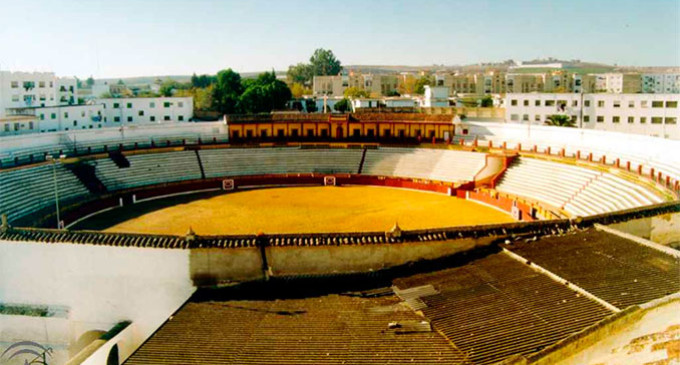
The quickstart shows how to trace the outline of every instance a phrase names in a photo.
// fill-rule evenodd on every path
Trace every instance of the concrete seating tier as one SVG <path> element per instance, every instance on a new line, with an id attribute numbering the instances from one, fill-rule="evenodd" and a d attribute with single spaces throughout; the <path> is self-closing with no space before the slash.
<path id="1" fill-rule="evenodd" d="M 364 174 L 428 179 L 453 182 L 472 181 L 476 174 L 485 166 L 485 154 L 471 152 L 448 150 L 401 148 L 380 148 L 376 150 L 367 150 L 362 173 Z"/>
<path id="2" fill-rule="evenodd" d="M 612 174 L 595 171 L 585 168 L 529 158 L 519 158 L 506 172 L 496 188 L 499 191 L 530 198 L 547 203 L 564 210 L 573 215 L 584 216 L 593 215 L 659 203 L 664 200 L 643 187 L 627 181 Z"/>
<path id="3" fill-rule="evenodd" d="M 34 167 L 12 170 L 0 171 L 0 213 L 7 214 L 10 223 L 31 213 L 55 204 L 55 191 L 53 166 L 48 164 Z M 58 193 L 60 202 L 66 202 L 89 195 L 87 188 L 69 171 L 58 163 L 54 166 L 56 174 Z"/>
<path id="4" fill-rule="evenodd" d="M 97 176 L 106 186 L 109 191 L 163 183 L 197 179 L 201 179 L 201 172 L 195 152 L 191 151 L 159 153 L 127 156 L 131 167 L 120 168 L 110 159 L 100 159 L 93 162 Z"/>
<path id="5" fill-rule="evenodd" d="M 205 172 L 206 178 L 231 176 L 296 173 L 357 173 L 361 161 L 362 149 L 311 149 L 289 148 L 283 148 L 236 148 L 199 151 Z"/>

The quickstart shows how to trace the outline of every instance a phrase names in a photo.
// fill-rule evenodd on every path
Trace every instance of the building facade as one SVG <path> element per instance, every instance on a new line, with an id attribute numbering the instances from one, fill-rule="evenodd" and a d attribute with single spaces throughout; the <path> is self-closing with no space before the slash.
<path id="1" fill-rule="evenodd" d="M 24 109 L 31 108 L 64 105 L 74 105 L 78 103 L 77 80 L 74 78 L 57 78 L 54 73 L 48 72 L 20 72 L 0 71 L 0 118 L 10 116 L 22 115 Z"/>
<path id="2" fill-rule="evenodd" d="M 523 94 L 507 94 L 505 102 L 506 114 L 506 122 L 541 125 L 547 121 L 549 116 L 556 114 L 569 116 L 576 126 L 582 128 L 640 134 L 664 138 L 680 139 L 680 127 L 677 122 L 680 117 L 680 94 L 619 94 L 605 93 L 586 94 L 564 93 L 528 93 Z"/>
<path id="3" fill-rule="evenodd" d="M 642 92 L 645 93 L 667 93 L 665 94 L 674 93 L 672 94 L 680 93 L 680 74 L 674 73 L 668 74 L 642 74 Z"/>
<path id="4" fill-rule="evenodd" d="M 12 135 L 28 133 L 39 133 L 87 129 L 96 129 L 126 125 L 155 124 L 183 122 L 189 122 L 193 117 L 193 99 L 189 97 L 159 97 L 155 98 L 123 98 L 97 99 L 94 103 L 77 105 L 59 105 L 40 107 L 25 107 L 15 110 L 16 114 L 0 119 L 0 135 Z"/>

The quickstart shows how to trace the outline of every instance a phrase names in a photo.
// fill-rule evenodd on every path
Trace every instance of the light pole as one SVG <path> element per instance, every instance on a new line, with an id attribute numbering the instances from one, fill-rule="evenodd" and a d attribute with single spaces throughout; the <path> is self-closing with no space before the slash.
<path id="1" fill-rule="evenodd" d="M 51 155 L 47 155 L 46 158 L 47 160 L 52 161 L 53 173 L 54 192 L 55 200 L 55 204 L 57 224 L 57 229 L 61 229 L 61 221 L 60 216 L 59 199 L 58 184 L 56 170 L 56 164 L 57 160 L 61 160 L 67 156 L 63 155 L 63 154 L 58 157 L 58 159 L 54 159 Z"/>

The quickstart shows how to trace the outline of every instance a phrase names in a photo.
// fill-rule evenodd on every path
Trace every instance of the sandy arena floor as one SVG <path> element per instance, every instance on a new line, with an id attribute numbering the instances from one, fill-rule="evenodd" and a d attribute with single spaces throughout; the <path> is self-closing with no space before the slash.
<path id="1" fill-rule="evenodd" d="M 153 202 L 139 204 L 127 209 L 131 218 L 101 226 L 107 221 L 106 216 L 98 217 L 99 227 L 85 226 L 80 228 L 97 228 L 112 232 L 129 232 L 184 235 L 190 225 L 198 235 L 273 233 L 293 233 L 363 231 L 382 231 L 390 229 L 397 220 L 402 229 L 412 229 L 511 222 L 512 218 L 500 211 L 473 202 L 437 194 L 400 189 L 359 186 L 347 187 L 300 187 L 263 189 L 187 199 L 171 206 L 159 207 L 155 210 L 144 206 Z M 109 213 L 120 216 L 121 210 L 117 209 Z"/>

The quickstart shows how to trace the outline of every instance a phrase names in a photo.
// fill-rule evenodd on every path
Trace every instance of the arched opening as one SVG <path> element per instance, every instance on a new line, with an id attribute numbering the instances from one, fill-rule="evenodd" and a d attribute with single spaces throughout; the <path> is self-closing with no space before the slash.
<path id="1" fill-rule="evenodd" d="M 108 355 L 106 365 L 120 365 L 119 360 L 119 353 L 117 344 L 115 344 L 111 349 Z"/>

